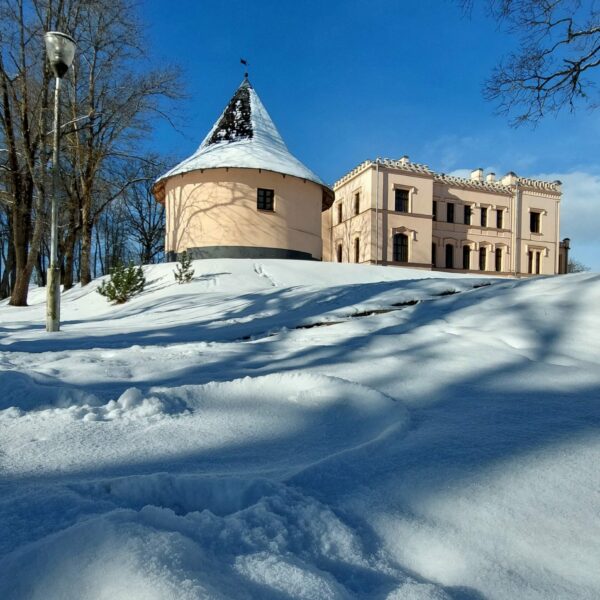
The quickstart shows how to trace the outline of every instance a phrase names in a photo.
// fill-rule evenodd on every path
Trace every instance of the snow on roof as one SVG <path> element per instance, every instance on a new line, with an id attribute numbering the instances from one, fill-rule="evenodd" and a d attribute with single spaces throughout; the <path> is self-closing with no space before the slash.
<path id="1" fill-rule="evenodd" d="M 202 169 L 221 168 L 242 168 L 263 169 L 308 180 L 329 189 L 321 179 L 291 154 L 259 97 L 248 80 L 244 79 L 222 114 L 194 154 L 163 175 L 156 181 L 155 186 L 172 176 Z"/>

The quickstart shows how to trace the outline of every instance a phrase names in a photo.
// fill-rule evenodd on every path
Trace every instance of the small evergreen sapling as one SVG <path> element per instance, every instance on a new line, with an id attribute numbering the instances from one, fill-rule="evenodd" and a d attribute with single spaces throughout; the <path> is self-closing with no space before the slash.
<path id="1" fill-rule="evenodd" d="M 109 301 L 119 304 L 124 303 L 133 296 L 142 292 L 146 282 L 141 266 L 134 266 L 131 261 L 127 266 L 120 264 L 113 268 L 110 272 L 110 278 L 102 283 L 97 290 L 99 294 L 107 297 Z"/>
<path id="2" fill-rule="evenodd" d="M 187 283 L 191 281 L 193 277 L 194 273 L 194 269 L 191 268 L 191 259 L 185 250 L 181 255 L 180 261 L 175 270 L 174 273 L 175 280 L 180 284 Z"/>

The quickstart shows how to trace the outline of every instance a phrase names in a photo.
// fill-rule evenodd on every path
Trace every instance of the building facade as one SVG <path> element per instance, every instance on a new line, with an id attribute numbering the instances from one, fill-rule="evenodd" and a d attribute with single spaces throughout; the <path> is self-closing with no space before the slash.
<path id="1" fill-rule="evenodd" d="M 291 154 L 257 94 L 246 77 L 196 152 L 157 180 L 153 187 L 154 197 L 166 207 L 166 230 L 165 249 L 168 260 L 175 260 L 184 250 L 193 258 L 265 258 L 322 259 L 321 212 L 333 203 L 333 191 L 316 175 Z"/>
<path id="2" fill-rule="evenodd" d="M 475 169 L 467 179 L 433 172 L 427 166 L 411 162 L 406 156 L 398 160 L 381 159 L 365 161 L 334 184 L 335 202 L 322 216 L 323 259 L 329 261 L 403 266 L 440 270 L 454 270 L 514 275 L 555 274 L 561 272 L 559 232 L 561 184 L 517 177 L 512 171 L 498 180 L 492 172 L 485 175 L 482 169 Z"/>

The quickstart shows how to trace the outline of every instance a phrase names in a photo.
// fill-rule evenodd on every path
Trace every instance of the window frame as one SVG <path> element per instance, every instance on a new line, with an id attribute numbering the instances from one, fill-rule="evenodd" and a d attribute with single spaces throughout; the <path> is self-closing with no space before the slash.
<path id="1" fill-rule="evenodd" d="M 393 234 L 392 241 L 392 254 L 394 262 L 407 263 L 409 262 L 409 237 L 406 233 L 398 232 Z M 401 244 L 396 241 L 401 239 L 405 239 L 405 244 Z M 405 260 L 402 260 L 403 256 L 402 256 L 405 252 Z"/>
<path id="2" fill-rule="evenodd" d="M 447 243 L 445 246 L 445 269 L 454 269 L 454 253 L 455 249 L 452 244 Z"/>
<path id="3" fill-rule="evenodd" d="M 471 205 L 465 204 L 464 207 L 464 213 L 463 224 L 470 226 L 472 221 L 472 209 Z"/>
<path id="4" fill-rule="evenodd" d="M 410 190 L 406 188 L 400 187 L 394 187 L 394 212 L 404 213 L 405 214 L 410 212 Z M 399 199 L 399 194 L 405 194 L 405 196 Z M 401 207 L 405 205 L 405 210 Z M 400 209 L 399 206 L 399 201 L 400 203 Z"/>
<path id="5" fill-rule="evenodd" d="M 484 272 L 487 271 L 487 254 L 488 254 L 486 245 L 479 248 L 478 266 L 480 271 Z"/>
<path id="6" fill-rule="evenodd" d="M 496 209 L 496 228 L 499 229 L 503 229 L 504 221 L 504 210 L 502 209 Z"/>
<path id="7" fill-rule="evenodd" d="M 530 210 L 530 233 L 541 234 L 542 232 L 542 212 L 535 210 Z M 533 227 L 536 222 L 537 227 L 535 230 Z"/>
<path id="8" fill-rule="evenodd" d="M 487 222 L 488 224 L 488 208 L 487 206 L 485 206 L 480 207 L 480 223 L 482 228 L 487 227 L 488 227 Z"/>
<path id="9" fill-rule="evenodd" d="M 265 212 L 275 212 L 275 194 L 274 189 L 264 188 L 257 188 L 257 199 L 256 204 L 257 210 Z M 263 205 L 261 207 L 261 201 Z"/>
<path id="10" fill-rule="evenodd" d="M 462 266 L 464 270 L 470 270 L 471 266 L 470 264 L 471 262 L 471 247 L 468 245 L 463 245 L 462 260 Z"/>

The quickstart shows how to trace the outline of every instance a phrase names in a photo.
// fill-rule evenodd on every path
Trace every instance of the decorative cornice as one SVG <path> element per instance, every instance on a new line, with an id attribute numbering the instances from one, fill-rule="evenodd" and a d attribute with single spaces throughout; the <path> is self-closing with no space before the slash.
<path id="1" fill-rule="evenodd" d="M 512 195 L 517 187 L 541 194 L 549 192 L 554 195 L 561 195 L 561 181 L 551 182 L 529 178 L 521 178 L 510 172 L 506 177 L 493 181 L 465 178 L 434 172 L 427 165 L 411 162 L 406 156 L 400 159 L 378 158 L 374 160 L 365 160 L 338 180 L 333 185 L 333 189 L 337 190 L 345 183 L 367 169 L 376 167 L 392 169 L 404 172 L 432 177 L 435 183 L 451 185 L 465 189 L 478 190 L 505 195 Z"/>

